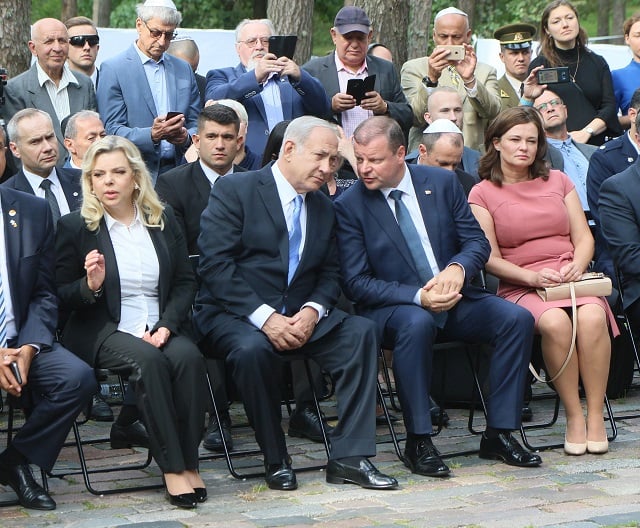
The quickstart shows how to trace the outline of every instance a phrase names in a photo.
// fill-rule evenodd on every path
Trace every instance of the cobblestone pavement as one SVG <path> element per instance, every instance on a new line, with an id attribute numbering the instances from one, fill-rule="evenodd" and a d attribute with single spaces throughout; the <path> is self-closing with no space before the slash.
<path id="1" fill-rule="evenodd" d="M 0 527 L 13 528 L 67 527 L 92 528 L 136 526 L 140 528 L 312 526 L 318 528 L 333 526 L 348 528 L 365 527 L 482 527 L 499 528 L 538 527 L 559 528 L 639 527 L 640 523 L 640 419 L 618 419 L 618 436 L 604 456 L 565 457 L 561 449 L 542 451 L 543 466 L 533 469 L 521 469 L 478 458 L 476 454 L 446 458 L 453 471 L 451 478 L 435 479 L 412 475 L 397 458 L 383 427 L 379 427 L 378 456 L 373 460 L 380 469 L 398 478 L 402 488 L 396 491 L 369 491 L 355 486 L 326 484 L 322 471 L 298 472 L 299 488 L 296 492 L 269 491 L 261 478 L 238 480 L 230 476 L 223 460 L 203 461 L 200 469 L 208 486 L 209 500 L 192 511 L 174 509 L 164 499 L 162 490 L 140 491 L 97 496 L 88 493 L 79 475 L 49 479 L 50 490 L 59 507 L 54 512 L 39 512 L 15 506 L 0 507 Z M 478 447 L 479 439 L 467 431 L 467 409 L 451 409 L 451 425 L 433 440 L 444 454 Z M 158 468 L 152 463 L 148 470 L 94 475 L 96 488 L 160 483 Z M 106 445 L 86 446 L 90 467 L 112 464 L 120 465 L 146 459 L 146 450 L 112 450 Z M 289 438 L 289 444 L 296 468 L 325 461 L 323 447 Z M 559 443 L 563 437 L 563 419 L 560 415 L 559 423 L 551 427 L 530 432 L 531 443 Z M 613 402 L 614 412 L 620 416 L 640 410 L 640 390 L 632 390 L 626 398 Z M 89 422 L 80 428 L 85 437 L 108 436 L 109 424 Z M 65 448 L 55 471 L 79 465 L 75 448 Z M 533 401 L 534 420 L 545 420 L 553 413 L 550 401 Z M 246 426 L 234 430 L 237 448 L 251 446 L 252 435 Z M 241 407 L 234 405 L 234 422 L 242 422 Z M 0 500 L 11 498 L 13 494 L 0 486 Z M 7 416 L 0 413 L 0 427 L 6 427 Z M 241 466 L 260 459 L 245 459 L 236 461 Z"/>

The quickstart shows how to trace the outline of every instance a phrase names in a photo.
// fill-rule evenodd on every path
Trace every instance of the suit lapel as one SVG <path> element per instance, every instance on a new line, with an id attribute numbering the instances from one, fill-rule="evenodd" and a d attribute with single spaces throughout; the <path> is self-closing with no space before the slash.
<path id="1" fill-rule="evenodd" d="M 177 86 L 175 82 L 166 82 L 168 93 L 169 107 L 169 111 L 171 111 L 178 108 L 177 92 L 176 87 Z M 168 54 L 164 54 L 165 79 L 176 79 L 175 66 L 171 58 Z"/>
<path id="2" fill-rule="evenodd" d="M 276 185 L 271 170 L 268 168 L 261 170 L 260 187 L 259 185 L 258 190 L 278 237 L 278 248 L 281 256 L 282 266 L 284 270 L 288 270 L 288 232 L 284 215 Z"/>
<path id="3" fill-rule="evenodd" d="M 196 189 L 196 191 L 202 202 L 206 205 L 208 201 L 211 191 L 211 186 L 208 180 L 203 171 L 199 161 L 193 163 L 190 171 L 191 179 Z"/>
<path id="4" fill-rule="evenodd" d="M 113 320 L 119 322 L 120 320 L 120 303 L 121 305 L 119 273 L 115 254 L 106 223 L 103 217 L 96 235 L 98 250 L 104 256 L 105 262 L 105 273 L 104 290 L 113 293 L 105 296 L 108 310 Z"/>
<path id="5" fill-rule="evenodd" d="M 131 69 L 126 70 L 131 72 L 130 81 L 135 82 L 135 79 L 138 78 L 137 87 L 142 93 L 142 97 L 146 103 L 149 110 L 153 117 L 155 118 L 158 114 L 153 97 L 143 65 L 134 47 L 136 46 L 135 41 L 128 50 L 127 60 L 131 62 Z"/>
<path id="6" fill-rule="evenodd" d="M 429 183 L 429 177 L 425 174 L 420 174 L 409 168 L 417 199 L 421 212 L 433 252 L 436 258 L 438 266 L 441 270 L 443 266 L 440 260 L 441 249 L 439 236 L 441 232 L 440 224 L 440 220 L 437 209 L 435 191 L 430 188 Z"/>
<path id="7" fill-rule="evenodd" d="M 293 119 L 293 89 L 289 82 L 286 82 L 286 78 L 279 78 L 278 86 L 280 94 L 281 106 L 284 120 L 289 120 Z"/>
<path id="8" fill-rule="evenodd" d="M 335 67 L 335 52 L 328 56 L 322 65 L 325 71 L 323 75 L 323 83 L 326 87 L 327 94 L 334 93 L 339 93 L 340 89 L 337 71 Z"/>
<path id="9" fill-rule="evenodd" d="M 164 301 L 167 297 L 166 286 L 170 284 L 170 256 L 169 251 L 163 231 L 159 228 L 149 228 L 148 230 L 154 246 L 158 260 L 159 266 L 158 293 L 160 315 L 164 308 Z"/>
<path id="10" fill-rule="evenodd" d="M 16 203 L 13 199 L 5 200 L 5 196 L 3 192 L 2 197 L 2 209 L 6 250 L 7 270 L 9 277 L 9 284 L 11 295 L 12 304 L 15 308 L 21 306 L 21 300 L 18 294 L 20 290 L 18 271 L 20 266 L 21 250 L 22 242 L 21 238 L 24 231 L 22 224 L 22 212 Z M 21 310 L 14 308 L 14 313 L 17 317 Z M 16 321 L 16 327 L 19 327 L 21 321 Z"/>
<path id="11" fill-rule="evenodd" d="M 15 189 L 33 195 L 35 194 L 33 190 L 22 169 L 15 175 Z"/>

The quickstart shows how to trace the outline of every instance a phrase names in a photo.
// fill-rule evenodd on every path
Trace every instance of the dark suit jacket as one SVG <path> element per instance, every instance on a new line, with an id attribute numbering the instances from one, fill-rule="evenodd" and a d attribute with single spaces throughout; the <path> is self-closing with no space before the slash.
<path id="1" fill-rule="evenodd" d="M 262 155 L 269 135 L 269 130 L 265 108 L 260 94 L 264 87 L 257 82 L 254 71 L 248 71 L 241 63 L 234 68 L 224 68 L 209 71 L 207 75 L 207 86 L 205 98 L 216 100 L 228 98 L 238 101 L 244 105 L 247 111 L 249 124 L 247 133 L 246 144 L 254 152 Z M 331 106 L 323 87 L 320 82 L 301 69 L 301 76 L 300 81 L 291 83 L 287 76 L 281 77 L 279 83 L 281 103 L 284 120 L 291 120 L 304 115 L 312 115 L 322 118 L 328 118 L 331 114 Z"/>
<path id="2" fill-rule="evenodd" d="M 201 104 L 200 108 L 203 108 L 206 101 L 205 97 L 206 89 L 206 77 L 202 75 L 196 73 L 195 76 L 198 89 L 200 96 L 200 100 Z"/>
<path id="3" fill-rule="evenodd" d="M 151 135 L 151 127 L 158 114 L 144 68 L 133 43 L 127 50 L 103 62 L 100 69 L 100 80 L 97 91 L 98 108 L 108 134 L 123 136 L 132 141 L 140 150 L 154 181 L 159 171 L 160 157 L 160 144 L 154 144 Z M 184 114 L 186 127 L 191 135 L 196 131 L 197 119 L 201 109 L 199 92 L 194 74 L 189 64 L 182 60 L 165 53 L 164 60 L 170 110 Z M 175 164 L 178 165 L 190 140 L 181 146 L 176 146 Z"/>
<path id="4" fill-rule="evenodd" d="M 377 310 L 382 310 L 384 320 L 397 304 L 411 304 L 419 288 L 423 286 L 408 247 L 392 212 L 381 191 L 369 191 L 359 180 L 338 198 L 335 204 L 337 220 L 337 235 L 341 269 L 346 295 L 358 305 L 362 314 L 369 317 Z M 471 211 L 462 188 L 451 171 L 418 165 L 408 165 L 424 221 L 438 266 L 442 270 L 451 263 L 460 263 L 465 269 L 466 284 L 461 291 L 466 298 L 478 298 L 488 294 L 468 283 L 484 266 L 489 257 L 490 245 Z"/>
<path id="5" fill-rule="evenodd" d="M 368 54 L 367 59 L 368 75 L 376 74 L 375 89 L 388 104 L 390 116 L 399 122 L 406 136 L 411 126 L 413 118 L 413 112 L 406 99 L 400 84 L 400 80 L 394 65 L 390 62 Z M 335 94 L 340 92 L 338 76 L 335 65 L 334 52 L 326 56 L 312 59 L 302 67 L 321 82 L 330 100 Z M 341 124 L 341 114 L 334 114 L 335 119 Z"/>
<path id="6" fill-rule="evenodd" d="M 199 275 L 202 279 L 194 312 L 194 324 L 202 335 L 207 335 L 217 314 L 226 312 L 239 318 L 246 318 L 263 304 L 268 304 L 280 313 L 285 306 L 287 315 L 296 313 L 305 302 L 315 302 L 329 309 L 333 308 L 340 292 L 338 264 L 335 245 L 334 214 L 331 200 L 320 191 L 307 193 L 305 201 L 307 211 L 306 240 L 300 262 L 291 283 L 287 286 L 288 264 L 288 234 L 284 214 L 271 170 L 268 166 L 258 171 L 250 171 L 223 178 L 213 188 L 210 199 L 201 219 Z M 347 316 L 342 311 L 332 309 L 316 328 L 311 340 L 321 337 Z"/>
<path id="7" fill-rule="evenodd" d="M 50 347 L 53 343 L 57 322 L 57 302 L 53 272 L 55 260 L 54 254 L 52 217 L 46 201 L 6 187 L 0 187 L 0 195 L 4 225 L 5 247 L 12 303 L 16 328 L 18 333 L 16 345 L 33 344 Z"/>
<path id="8" fill-rule="evenodd" d="M 0 106 L 0 117 L 2 117 L 7 123 L 15 113 L 26 108 L 37 108 L 48 113 L 51 117 L 59 148 L 60 156 L 57 165 L 62 166 L 66 160 L 66 151 L 62 129 L 51 100 L 45 87 L 39 85 L 35 62 L 28 70 L 9 80 L 4 90 L 5 104 Z M 72 84 L 68 85 L 67 90 L 71 115 L 83 110 L 97 110 L 96 97 L 93 84 L 90 78 L 81 73 L 72 72 L 78 82 L 78 85 Z"/>
<path id="9" fill-rule="evenodd" d="M 624 291 L 624 307 L 627 308 L 640 298 L 640 168 L 637 162 L 626 170 L 605 180 L 600 188 L 599 197 L 600 226 L 614 261 L 621 272 Z"/>
<path id="10" fill-rule="evenodd" d="M 71 212 L 80 209 L 82 202 L 82 197 L 80 181 L 81 171 L 70 168 L 63 168 L 57 167 L 56 172 L 60 182 Z M 34 195 L 33 189 L 21 169 L 14 175 L 2 184 L 2 186 L 11 188 Z"/>
<path id="11" fill-rule="evenodd" d="M 78 211 L 60 218 L 56 235 L 56 280 L 61 308 L 71 313 L 63 331 L 62 340 L 66 347 L 91 365 L 95 364 L 97 352 L 105 339 L 116 331 L 120 318 L 121 305 L 119 272 L 111 240 L 103 219 L 97 232 L 90 232 Z M 196 288 L 194 273 L 189 261 L 183 234 L 171 210 L 168 206 L 164 214 L 165 228 L 148 228 L 158 257 L 159 267 L 158 291 L 160 319 L 151 331 L 165 326 L 174 334 L 188 333 L 185 323 L 191 310 Z M 102 296 L 96 299 L 88 287 L 84 267 L 85 255 L 95 248 L 105 256 L 105 278 Z"/>
<path id="12" fill-rule="evenodd" d="M 211 186 L 201 167 L 200 160 L 195 161 L 175 168 L 160 175 L 156 183 L 155 188 L 161 199 L 171 206 L 184 233 L 189 254 L 194 255 L 199 254 L 197 240 L 200 233 L 200 218 L 203 211 L 206 207 L 211 193 Z M 245 172 L 245 169 L 234 165 L 233 172 Z"/>

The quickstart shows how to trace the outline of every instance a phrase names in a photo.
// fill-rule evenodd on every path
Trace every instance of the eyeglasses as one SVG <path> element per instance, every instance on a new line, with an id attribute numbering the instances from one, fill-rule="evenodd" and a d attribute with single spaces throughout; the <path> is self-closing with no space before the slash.
<path id="1" fill-rule="evenodd" d="M 151 37 L 155 40 L 159 40 L 163 35 L 168 42 L 174 39 L 179 35 L 174 30 L 168 31 L 163 31 L 156 29 L 150 28 L 146 22 L 142 21 L 145 26 L 148 30 Z"/>
<path id="2" fill-rule="evenodd" d="M 252 48 L 256 46 L 259 40 L 262 45 L 266 47 L 269 43 L 269 37 L 262 37 L 258 38 L 254 37 L 250 38 L 243 41 L 238 41 L 239 43 L 243 43 L 249 47 Z"/>
<path id="3" fill-rule="evenodd" d="M 69 38 L 69 44 L 75 47 L 84 47 L 85 43 L 89 43 L 90 47 L 93 47 L 99 44 L 99 35 L 76 35 L 78 36 L 73 36 Z"/>
<path id="4" fill-rule="evenodd" d="M 543 103 L 536 107 L 537 110 L 541 112 L 545 111 L 549 106 L 553 107 L 564 104 L 562 100 L 558 98 L 549 101 L 545 103 Z"/>

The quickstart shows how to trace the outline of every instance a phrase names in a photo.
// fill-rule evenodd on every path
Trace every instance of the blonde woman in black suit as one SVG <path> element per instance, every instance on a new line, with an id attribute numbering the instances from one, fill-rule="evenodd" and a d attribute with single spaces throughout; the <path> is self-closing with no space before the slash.
<path id="1" fill-rule="evenodd" d="M 61 337 L 69 348 L 92 365 L 115 369 L 130 368 L 136 386 L 137 406 L 149 433 L 151 452 L 163 473 L 170 504 L 190 509 L 206 499 L 206 489 L 198 471 L 198 450 L 204 418 L 204 359 L 191 339 L 186 325 L 196 290 L 196 284 L 183 235 L 171 209 L 163 207 L 153 189 L 151 179 L 139 152 L 133 143 L 123 137 L 109 136 L 92 145 L 85 156 L 81 181 L 83 198 L 82 210 L 66 216 L 59 223 L 56 239 L 56 278 L 61 307 L 71 314 Z"/>

